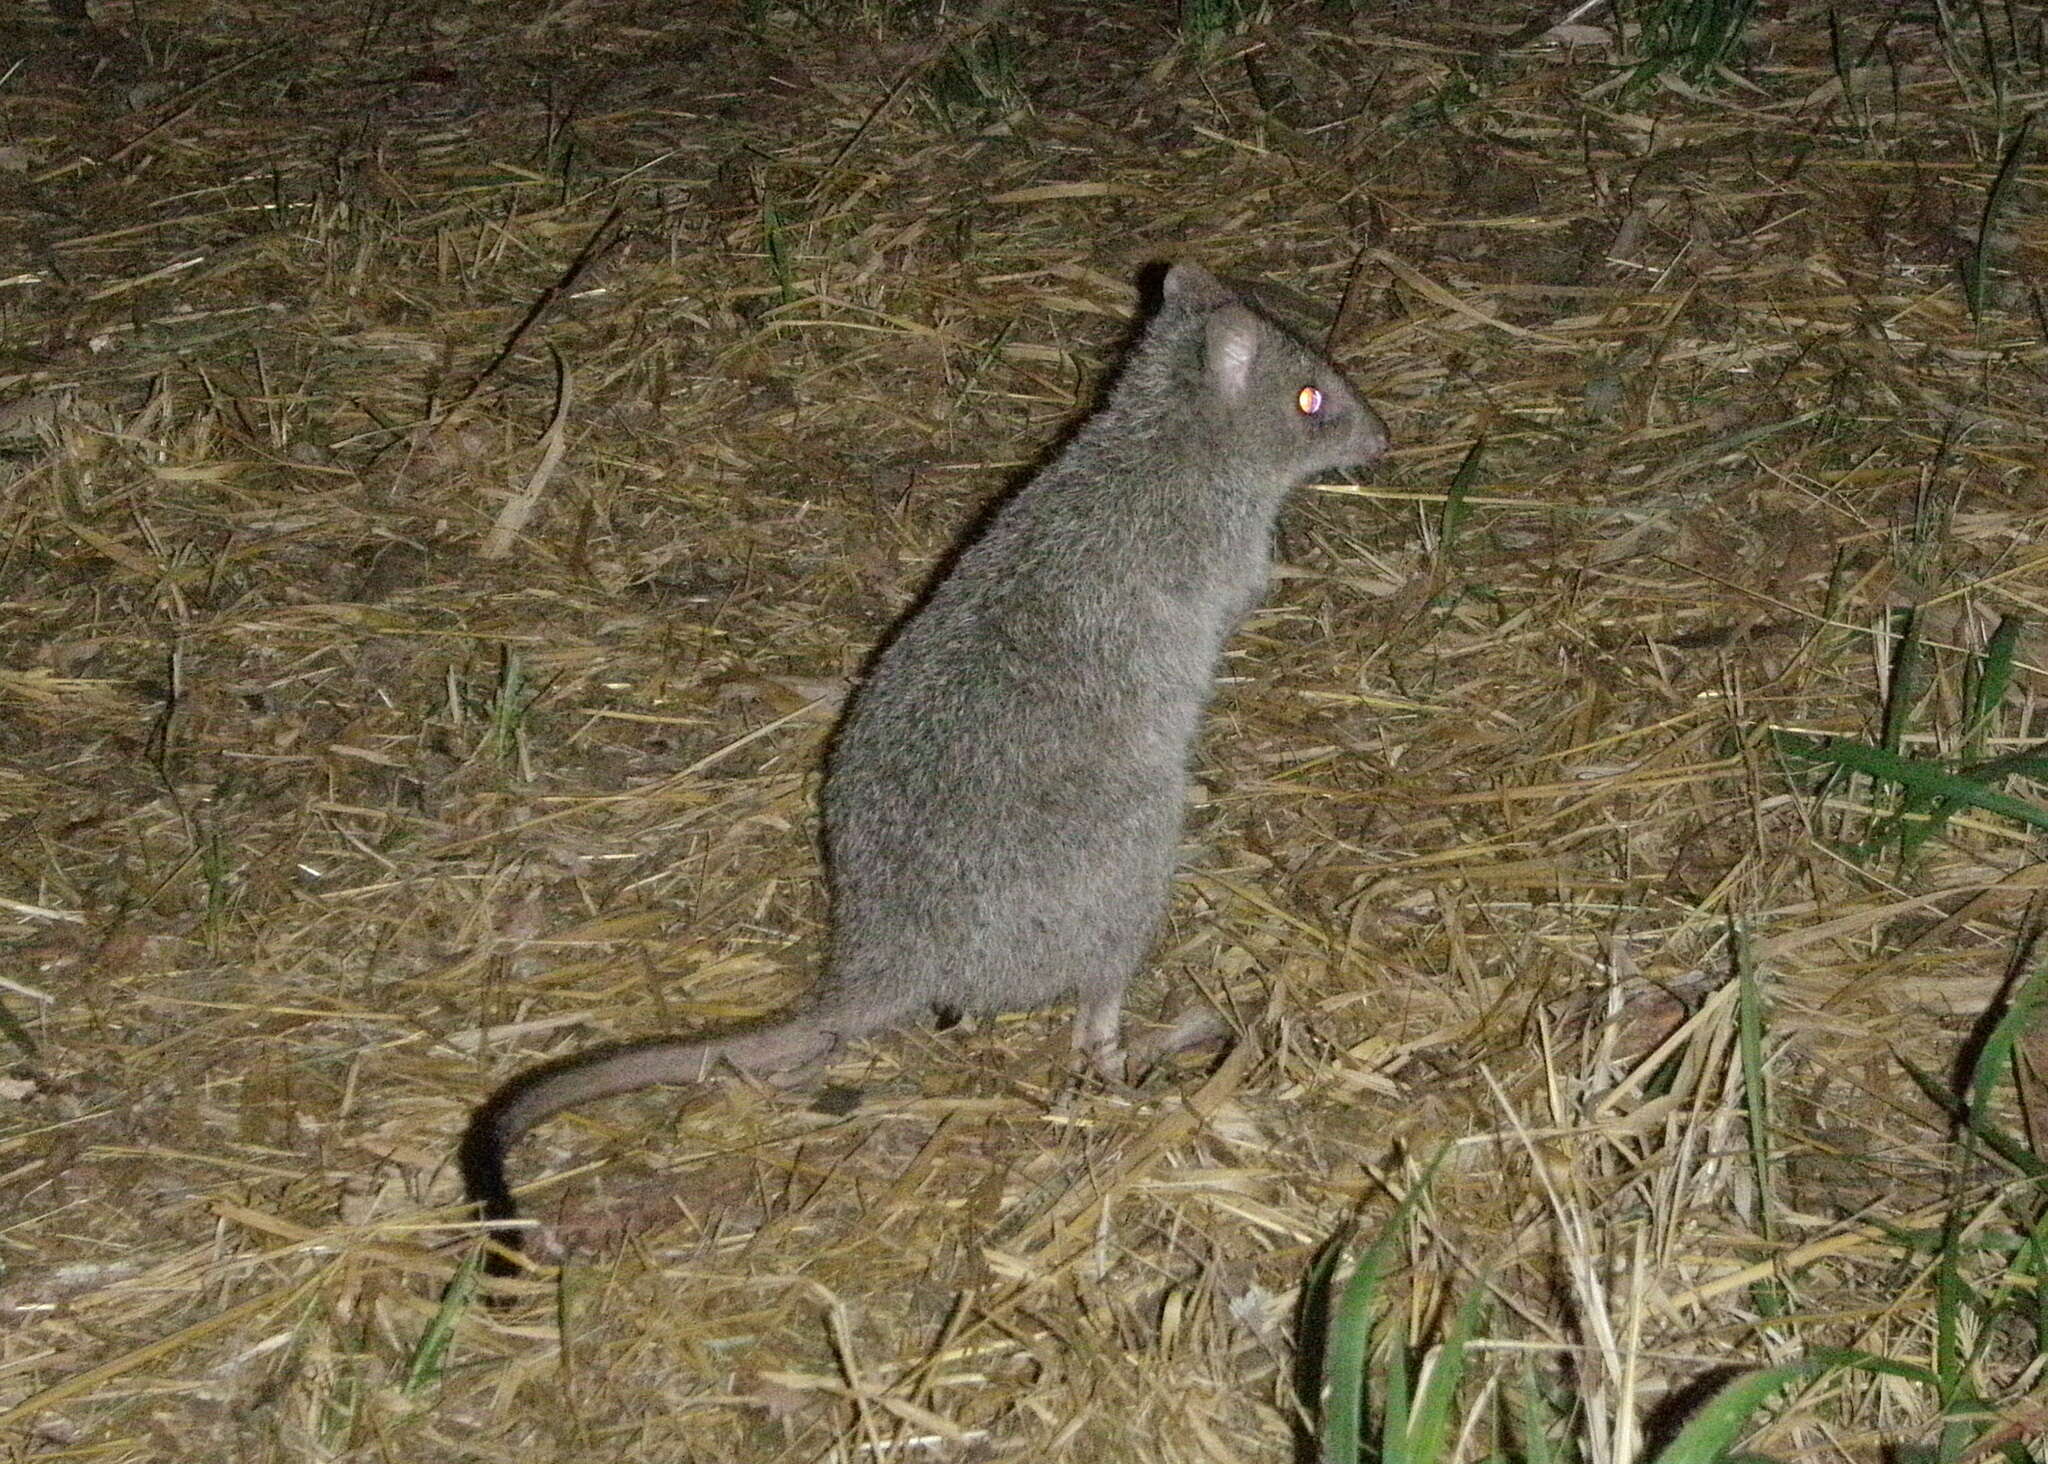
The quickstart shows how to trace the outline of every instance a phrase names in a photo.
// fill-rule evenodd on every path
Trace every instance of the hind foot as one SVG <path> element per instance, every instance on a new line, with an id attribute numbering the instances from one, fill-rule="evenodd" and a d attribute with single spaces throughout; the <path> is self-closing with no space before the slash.
<path id="1" fill-rule="evenodd" d="M 1171 1015 L 1166 1026 L 1148 1033 L 1131 1045 L 1128 1056 L 1129 1066 L 1141 1073 L 1167 1058 L 1188 1050 L 1215 1042 L 1228 1042 L 1234 1035 L 1234 1030 L 1214 1008 L 1203 1002 L 1194 1002 Z"/>

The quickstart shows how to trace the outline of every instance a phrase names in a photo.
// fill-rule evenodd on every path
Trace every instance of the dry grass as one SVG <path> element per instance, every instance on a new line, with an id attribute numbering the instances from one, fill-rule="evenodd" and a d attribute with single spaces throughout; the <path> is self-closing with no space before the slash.
<path id="1" fill-rule="evenodd" d="M 1819 5 L 1767 6 L 1736 82 L 1627 91 L 1608 44 L 1496 54 L 1529 5 L 1285 6 L 1206 42 L 1177 35 L 1168 8 L 1057 3 L 956 12 L 642 4 L 301 6 L 102 0 L 98 38 L 66 38 L 42 9 L 0 17 L 0 799 L 7 1070 L 0 1080 L 0 1444 L 10 1459 L 1276 1459 L 1296 1450 L 1296 1288 L 1330 1235 L 1384 1215 L 1417 1157 L 1452 1142 L 1409 1277 L 1418 1320 L 1479 1283 L 1498 1293 L 1489 1328 L 1586 1400 L 1594 1460 L 1623 1459 L 1673 1389 L 1822 1342 L 1928 1354 L 1933 1277 L 1882 1228 L 1935 1224 L 1959 1186 L 1942 1115 L 1895 1059 L 1946 1072 L 2024 950 L 2042 877 L 2022 830 L 1963 815 L 1910 866 L 1842 852 L 1868 833 L 1871 791 L 1790 778 L 1760 736 L 1767 725 L 1877 737 L 1899 609 L 1916 606 L 1931 660 L 1907 745 L 1953 751 L 1970 659 L 2001 615 L 2030 617 L 1992 748 L 2044 736 L 2048 419 L 2040 163 L 2022 164 L 1984 249 L 1983 212 L 2013 127 L 2044 90 L 2040 6 L 1988 4 L 1992 32 L 1879 0 L 1840 4 L 1841 69 Z M 849 1056 L 812 1100 L 732 1086 L 606 1104 L 546 1129 L 521 1164 L 577 1246 L 558 1295 L 454 1315 L 444 1354 L 424 1345 L 464 1247 L 447 1153 L 469 1105 L 519 1063 L 597 1038 L 724 1022 L 800 992 L 819 944 L 811 781 L 832 698 L 974 508 L 1071 421 L 1119 338 L 1141 262 L 1180 251 L 1342 304 L 1336 350 L 1389 416 L 1399 448 L 1364 491 L 1304 496 L 1284 526 L 1285 576 L 1236 644 L 1204 757 L 1177 915 L 1137 1014 L 1196 990 L 1229 1012 L 1242 1040 L 1121 1096 L 1071 1085 L 1057 1015 L 895 1038 Z M 1933 1403 L 1911 1389 L 1838 1386 L 1803 1399 L 1764 1444 L 1820 1460 L 1928 1438 Z M 1741 921 L 1769 996 L 1778 1192 L 1764 1207 L 1745 1166 L 1728 929 Z M 2040 1387 L 2010 1338 L 1983 1359 L 1986 1388 Z M 1792 1314 L 1763 1320 L 1752 1282 L 1775 1262 Z M 1462 518 L 1443 495 L 1476 451 Z"/>

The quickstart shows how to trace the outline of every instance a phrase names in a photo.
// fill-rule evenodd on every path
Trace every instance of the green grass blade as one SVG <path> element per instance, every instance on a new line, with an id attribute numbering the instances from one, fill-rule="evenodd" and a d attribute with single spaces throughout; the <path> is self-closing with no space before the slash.
<path id="1" fill-rule="evenodd" d="M 1840 739 L 1817 739 L 1800 734 L 1773 732 L 1773 744 L 1787 756 L 1801 762 L 1831 765 L 2008 817 L 2038 829 L 2048 830 L 2048 808 L 1987 788 L 1978 780 L 1948 771 L 1929 761 L 1903 757 L 1868 745 Z"/>
<path id="2" fill-rule="evenodd" d="M 1853 112 L 1856 107 L 1854 74 L 1847 57 L 1839 19 L 1834 7 L 1830 5 L 1827 15 L 1827 21 L 1830 63 L 1841 95 Z M 1860 115 L 1857 122 L 1862 125 Z"/>
<path id="3" fill-rule="evenodd" d="M 1752 1372 L 1732 1380 L 1704 1404 L 1649 1464 L 1728 1464 L 1734 1442 L 1748 1428 L 1756 1412 L 1786 1386 L 1836 1370 L 1853 1370 L 1897 1378 L 1922 1386 L 1936 1386 L 1937 1376 L 1926 1368 L 1858 1350 L 1825 1348 L 1813 1350 L 1802 1360 Z"/>
<path id="4" fill-rule="evenodd" d="M 1897 755 L 1903 745 L 1911 714 L 1925 683 L 1925 654 L 1918 615 L 1911 608 L 1895 612 L 1893 618 L 1899 637 L 1893 658 L 1880 742 L 1884 752 Z"/>
<path id="5" fill-rule="evenodd" d="M 1412 1408 L 1411 1378 L 1407 1340 L 1401 1319 L 1397 1316 L 1390 1319 L 1381 1431 L 1380 1464 L 1410 1464 L 1407 1441 Z"/>
<path id="6" fill-rule="evenodd" d="M 1997 239 L 1999 228 L 2019 179 L 2037 114 L 2029 111 L 2023 118 L 1987 194 L 1974 248 L 1964 268 L 1966 301 L 1973 317 L 1980 316 L 1987 302 L 1989 279 L 1994 260 L 1999 250 Z"/>
<path id="7" fill-rule="evenodd" d="M 1559 1455 L 1550 1442 L 1549 1430 L 1555 1415 L 1538 1381 L 1533 1362 L 1525 1360 L 1521 1371 L 1520 1384 L 1514 1395 L 1514 1410 L 1520 1425 L 1522 1464 L 1559 1464 Z"/>
<path id="8" fill-rule="evenodd" d="M 452 1343 L 456 1322 L 474 1297 L 483 1257 L 482 1247 L 470 1247 L 444 1292 L 438 1308 L 409 1359 L 401 1390 L 408 1396 L 416 1396 L 438 1384 L 444 1372 L 447 1353 Z"/>
<path id="9" fill-rule="evenodd" d="M 1355 1263 L 1353 1271 L 1328 1318 L 1324 1362 L 1321 1444 L 1323 1464 L 1358 1464 L 1364 1409 L 1366 1367 L 1374 1321 L 1378 1312 L 1380 1283 L 1420 1196 L 1441 1157 L 1440 1153 Z"/>
<path id="10" fill-rule="evenodd" d="M 1965 730 L 1960 754 L 1965 761 L 1974 761 L 1981 757 L 1985 740 L 2009 689 L 2024 618 L 2016 614 L 2002 617 L 1980 656 L 1972 664 L 1972 676 L 1967 703 Z"/>
<path id="11" fill-rule="evenodd" d="M 1989 1124 L 1991 1102 L 1999 1083 L 2012 1072 L 2014 1051 L 2019 1041 L 2033 1028 L 2048 997 L 2048 963 L 2041 964 L 2019 983 L 1974 1058 L 1969 1077 L 1969 1118 L 1973 1132 L 1981 1124 Z"/>
<path id="12" fill-rule="evenodd" d="M 1960 1266 L 1961 1236 L 1969 1220 L 1958 1198 L 1951 1198 L 1935 1267 L 1934 1366 L 1944 1411 L 1951 1409 L 1968 1386 L 1962 1337 L 1963 1315 L 1971 1300 Z"/>
<path id="13" fill-rule="evenodd" d="M 2015 1280 L 2022 1296 L 2031 1298 L 2031 1306 L 2027 1308 L 2027 1317 L 2035 1338 L 2034 1351 L 2037 1356 L 2048 1356 L 2048 1214 L 2043 1214 L 2034 1224 L 2014 1265 Z"/>
<path id="14" fill-rule="evenodd" d="M 1478 481 L 1487 439 L 1482 435 L 1476 439 L 1462 460 L 1448 487 L 1439 520 L 1439 555 L 1446 564 L 1452 559 L 1455 544 L 1470 508 L 1468 497 L 1473 487 Z"/>
<path id="15" fill-rule="evenodd" d="M 1723 1464 L 1736 1439 L 1748 1428 L 1756 1412 L 1782 1389 L 1816 1374 L 1822 1367 L 1811 1361 L 1800 1361 L 1745 1374 L 1726 1385 L 1705 1403 L 1656 1457 L 1653 1464 Z"/>
<path id="16" fill-rule="evenodd" d="M 1748 931 L 1736 922 L 1731 930 L 1738 983 L 1738 1036 L 1752 1180 L 1756 1188 L 1759 1233 L 1768 1245 L 1776 1242 L 1777 1234 L 1770 1132 L 1770 1102 L 1763 1053 L 1764 1004 Z M 1773 1276 L 1752 1288 L 1752 1297 L 1763 1317 L 1780 1317 L 1788 1310 L 1783 1280 Z"/>
<path id="17" fill-rule="evenodd" d="M 1449 1150 L 1447 1145 L 1433 1157 L 1372 1242 L 1360 1256 L 1328 1320 L 1324 1362 L 1321 1441 L 1323 1464 L 1358 1464 L 1364 1407 L 1366 1361 L 1379 1300 L 1380 1284 L 1397 1245 L 1405 1237 L 1410 1219 Z M 1399 1410 L 1405 1419 L 1407 1409 L 1405 1349 L 1396 1333 L 1388 1370 L 1388 1416 Z"/>
<path id="18" fill-rule="evenodd" d="M 1414 1464 L 1437 1464 L 1444 1458 L 1453 1408 L 1466 1367 L 1469 1343 L 1477 1328 L 1486 1293 L 1483 1286 L 1470 1292 L 1460 1307 L 1451 1332 L 1439 1349 L 1437 1361 L 1418 1397 L 1406 1433 L 1405 1457 Z"/>
<path id="19" fill-rule="evenodd" d="M 1935 798 L 1922 794 L 1909 794 L 1876 841 L 1880 848 L 1887 838 L 1896 837 L 1901 865 L 1909 865 L 1928 842 L 1937 836 L 1958 808 L 1952 800 Z"/>
<path id="20" fill-rule="evenodd" d="M 1345 1400 L 1354 1417 L 1362 1409 L 1363 1365 L 1367 1341 L 1353 1339 L 1348 1332 L 1340 1336 L 1337 1321 L 1342 1309 L 1332 1298 L 1331 1283 L 1338 1265 L 1349 1252 L 1346 1236 L 1340 1235 L 1328 1242 L 1304 1281 L 1306 1295 L 1313 1298 L 1303 1317 L 1306 1327 L 1321 1329 L 1322 1364 L 1317 1377 L 1319 1395 L 1301 1397 L 1304 1407 L 1322 1418 L 1323 1458 L 1328 1461 L 1333 1411 L 1338 1408 L 1342 1390 L 1338 1381 L 1344 1377 L 1358 1380 L 1355 1395 Z M 1346 1294 L 1347 1302 L 1370 1313 L 1377 1299 L 1370 1294 L 1357 1303 L 1349 1300 L 1349 1292 L 1359 1285 L 1356 1267 Z M 1332 1359 L 1332 1350 L 1342 1347 L 1348 1354 L 1341 1362 Z M 1351 1458 L 1356 1458 L 1355 1424 L 1352 1425 Z"/>
<path id="21" fill-rule="evenodd" d="M 517 754 L 519 730 L 526 706 L 524 664 L 518 653 L 508 646 L 501 646 L 497 689 L 492 707 L 492 743 L 495 756 L 502 761 L 511 762 Z"/>
<path id="22" fill-rule="evenodd" d="M 1943 1364 L 1945 1400 L 1950 1411 L 1971 1411 L 1980 1405 L 1969 1382 L 1982 1349 L 1989 1344 L 1989 1329 L 1978 1327 L 1979 1347 L 1967 1353 L 1961 1344 L 1966 1312 L 1982 1318 L 2012 1311 L 2018 1298 L 2029 1291 L 2028 1273 L 2032 1272 L 2031 1302 L 2016 1303 L 2036 1334 L 2048 1339 L 2048 1312 L 2039 1293 L 2038 1263 L 2044 1222 L 2039 1219 L 2029 1232 L 2016 1238 L 2014 1261 L 1982 1291 L 1964 1288 L 1962 1232 L 1975 1229 L 1973 1217 L 1962 1212 L 1959 1203 L 1946 1221 L 1937 1279 L 1937 1359 Z M 2048 963 L 2042 963 L 2017 984 L 1971 1060 L 1965 1083 L 1962 1159 L 1966 1168 L 1974 1165 L 1977 1142 L 1998 1151 L 2023 1153 L 2038 1165 L 2028 1148 L 1997 1125 L 1991 1109 L 2000 1086 L 2014 1074 L 2018 1044 L 2035 1028 L 2048 1001 Z M 1976 1243 L 1979 1247 L 1991 1237 L 1978 1233 Z"/>
<path id="23" fill-rule="evenodd" d="M 1858 1349 L 1817 1348 L 1807 1354 L 1804 1363 L 1818 1370 L 1852 1370 L 1876 1375 L 1892 1377 L 1921 1386 L 1933 1386 L 1936 1381 L 1935 1374 L 1920 1364 L 1906 1363 Z"/>
<path id="24" fill-rule="evenodd" d="M 1322 1410 L 1322 1457 L 1325 1464 L 1358 1464 L 1365 1385 L 1365 1367 L 1374 1316 L 1377 1311 L 1381 1276 L 1396 1230 L 1390 1226 L 1359 1256 L 1341 1297 L 1328 1319 Z"/>
<path id="25" fill-rule="evenodd" d="M 2048 780 L 2048 744 L 2038 744 L 1958 769 L 1961 775 L 1987 784 L 2018 776 L 2040 781 Z"/>
<path id="26" fill-rule="evenodd" d="M 1928 1099 L 1938 1105 L 1958 1124 L 1964 1125 L 1995 1154 L 2021 1175 L 2036 1181 L 2048 1178 L 2048 1163 L 2036 1156 L 2027 1145 L 1988 1120 L 1973 1122 L 1966 1103 L 1959 1101 L 1943 1081 L 1900 1055 L 1899 1061 Z"/>

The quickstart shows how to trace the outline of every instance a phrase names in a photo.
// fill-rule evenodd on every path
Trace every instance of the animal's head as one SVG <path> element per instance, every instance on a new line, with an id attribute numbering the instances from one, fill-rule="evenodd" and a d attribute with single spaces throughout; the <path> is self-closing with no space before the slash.
<path id="1" fill-rule="evenodd" d="M 1327 357 L 1198 265 L 1176 264 L 1165 277 L 1163 311 L 1175 313 L 1179 329 L 1198 333 L 1201 414 L 1218 428 L 1218 437 L 1234 464 L 1261 476 L 1269 474 L 1293 484 L 1335 469 L 1366 465 L 1383 454 L 1388 444 L 1384 424 Z"/>

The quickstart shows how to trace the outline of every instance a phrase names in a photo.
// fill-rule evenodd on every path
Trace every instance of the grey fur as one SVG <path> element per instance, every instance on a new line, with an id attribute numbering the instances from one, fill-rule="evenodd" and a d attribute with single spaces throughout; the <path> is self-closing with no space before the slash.
<path id="1" fill-rule="evenodd" d="M 764 1073 L 804 1064 L 844 1041 L 908 1021 L 927 1009 L 993 1013 L 1077 1000 L 1073 1045 L 1104 1072 L 1119 1067 L 1123 993 L 1154 939 L 1167 898 L 1184 811 L 1189 761 L 1226 637 L 1266 592 L 1273 522 L 1288 491 L 1319 473 L 1372 461 L 1385 449 L 1384 427 L 1326 357 L 1201 267 L 1183 263 L 1166 274 L 1161 306 L 1140 335 L 1107 399 L 1058 456 L 1000 507 L 877 658 L 835 736 L 822 797 L 833 928 L 827 973 L 813 999 L 784 1020 L 705 1039 L 664 1039 L 580 1053 L 520 1074 L 477 1110 L 460 1154 L 469 1193 L 492 1221 L 514 1216 L 503 1159 L 524 1132 L 563 1107 L 655 1084 L 700 1080 L 721 1063 Z M 1300 405 L 1308 387 L 1322 394 L 1318 413 Z"/>

